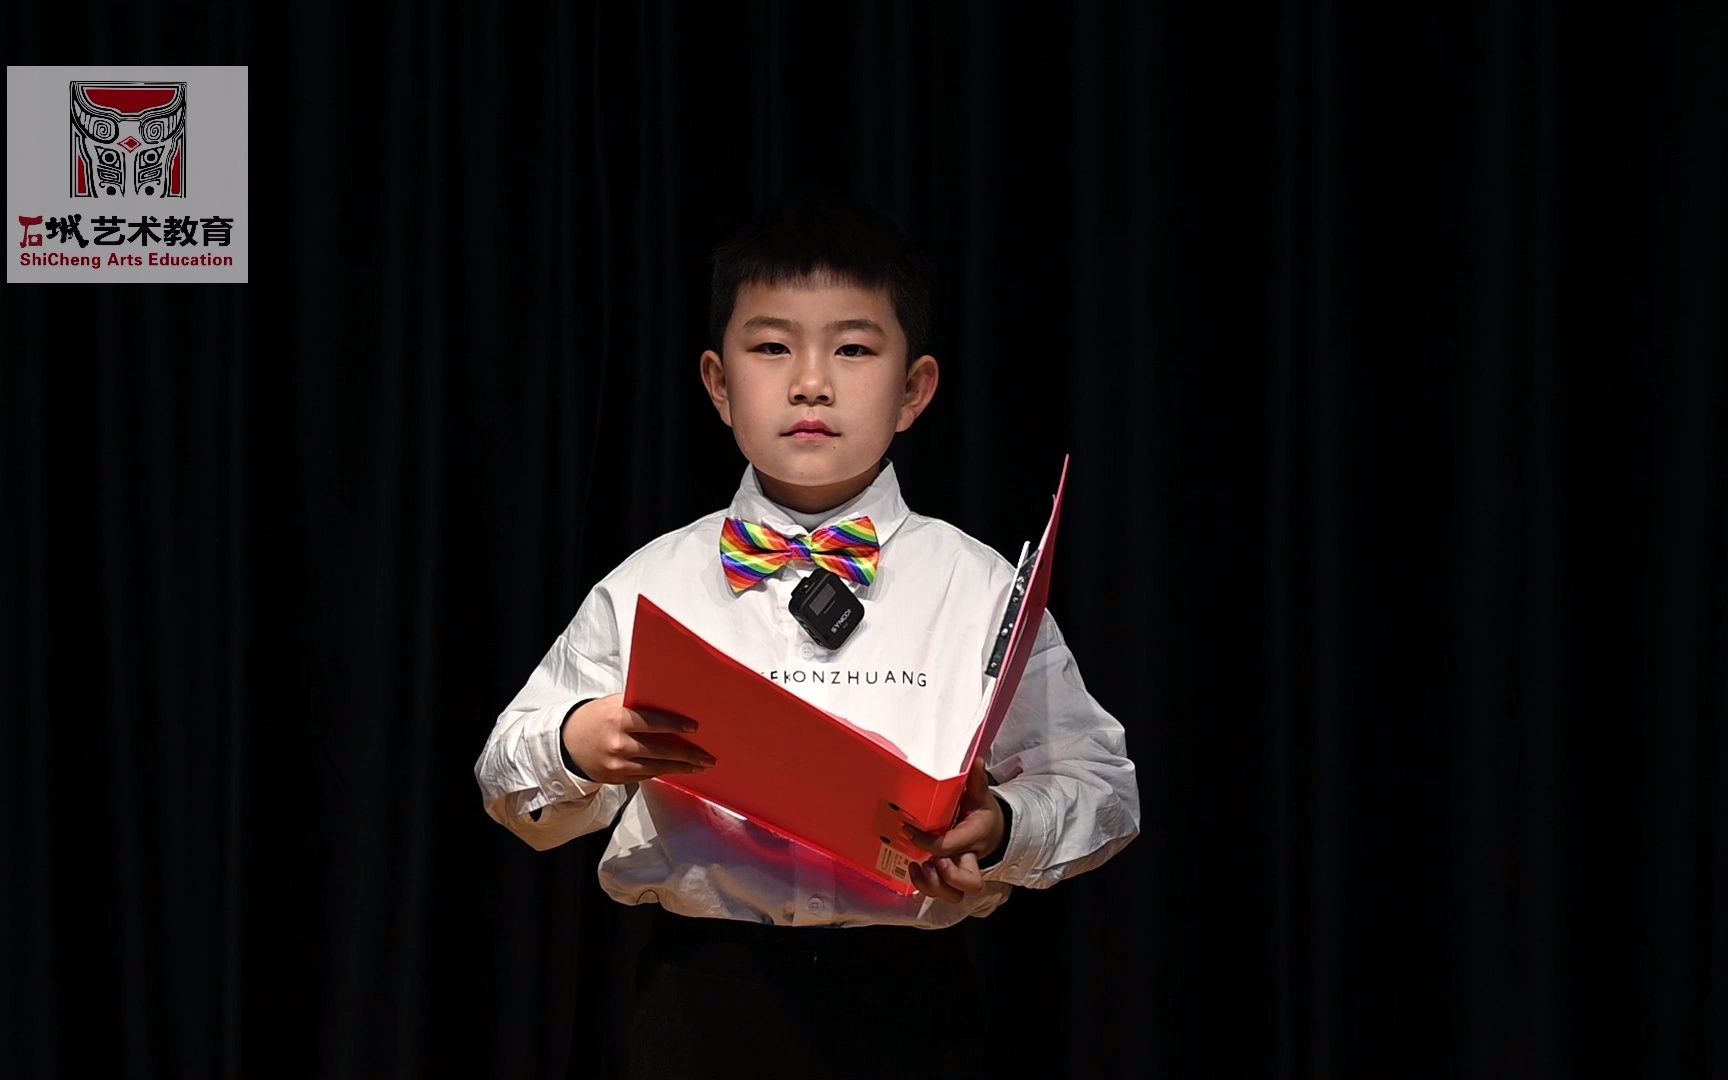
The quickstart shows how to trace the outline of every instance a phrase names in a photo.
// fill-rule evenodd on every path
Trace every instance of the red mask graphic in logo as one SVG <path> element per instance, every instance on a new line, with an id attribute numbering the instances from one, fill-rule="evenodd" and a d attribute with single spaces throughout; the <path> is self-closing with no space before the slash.
<path id="1" fill-rule="evenodd" d="M 186 176 L 185 143 L 186 83 L 72 81 L 70 85 L 71 111 L 71 187 L 74 197 L 128 196 L 184 197 Z"/>

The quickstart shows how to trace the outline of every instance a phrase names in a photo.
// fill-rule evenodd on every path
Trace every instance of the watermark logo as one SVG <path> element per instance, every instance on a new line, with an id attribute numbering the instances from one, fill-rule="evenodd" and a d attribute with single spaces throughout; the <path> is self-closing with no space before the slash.
<path id="1" fill-rule="evenodd" d="M 70 82 L 71 194 L 79 198 L 115 197 L 123 194 L 165 198 L 184 198 L 186 178 L 185 144 L 186 138 L 187 83 L 166 83 L 91 81 Z"/>
<path id="2" fill-rule="evenodd" d="M 246 67 L 128 68 L 7 67 L 7 220 L 17 227 L 7 283 L 30 282 L 246 282 L 250 251 L 247 206 L 248 130 Z M 190 146 L 198 149 L 199 171 L 194 184 Z"/>

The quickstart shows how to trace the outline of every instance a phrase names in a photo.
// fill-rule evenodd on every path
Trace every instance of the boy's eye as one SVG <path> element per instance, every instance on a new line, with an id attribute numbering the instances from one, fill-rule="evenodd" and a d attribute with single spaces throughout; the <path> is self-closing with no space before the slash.
<path id="1" fill-rule="evenodd" d="M 786 346 L 778 342 L 767 342 L 757 346 L 755 351 L 773 353 L 779 350 L 785 350 Z"/>
<path id="2" fill-rule="evenodd" d="M 841 355 L 849 357 L 862 357 L 870 355 L 870 351 L 869 347 L 861 344 L 849 344 L 840 347 L 839 351 Z"/>

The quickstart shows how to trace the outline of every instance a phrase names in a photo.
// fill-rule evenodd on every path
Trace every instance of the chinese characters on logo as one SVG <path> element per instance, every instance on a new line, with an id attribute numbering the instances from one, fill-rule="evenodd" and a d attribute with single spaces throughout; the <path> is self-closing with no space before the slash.
<path id="1" fill-rule="evenodd" d="M 56 240 L 62 245 L 73 239 L 82 248 L 94 243 L 105 247 L 132 243 L 146 248 L 156 244 L 166 247 L 186 246 L 227 247 L 231 242 L 232 218 L 215 216 L 201 218 L 145 215 L 131 222 L 114 215 L 97 215 L 89 221 L 94 239 L 86 239 L 81 226 L 82 214 L 70 214 L 64 217 L 47 217 L 44 225 L 44 216 L 17 216 L 24 231 L 19 243 L 20 249 L 43 246 L 44 233 L 32 229 L 45 229 L 46 238 Z"/>

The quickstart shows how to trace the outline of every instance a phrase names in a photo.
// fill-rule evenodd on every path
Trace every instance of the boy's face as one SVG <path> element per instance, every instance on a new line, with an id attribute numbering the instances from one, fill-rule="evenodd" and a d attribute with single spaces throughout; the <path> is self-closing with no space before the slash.
<path id="1" fill-rule="evenodd" d="M 938 379 L 936 359 L 926 354 L 907 364 L 907 341 L 886 290 L 871 290 L 828 278 L 815 277 L 780 285 L 749 284 L 740 289 L 724 335 L 723 357 L 710 350 L 701 357 L 702 379 L 721 418 L 732 428 L 739 447 L 756 470 L 765 494 L 777 503 L 804 512 L 819 512 L 839 505 L 869 486 L 895 433 L 908 429 L 932 398 Z"/>

